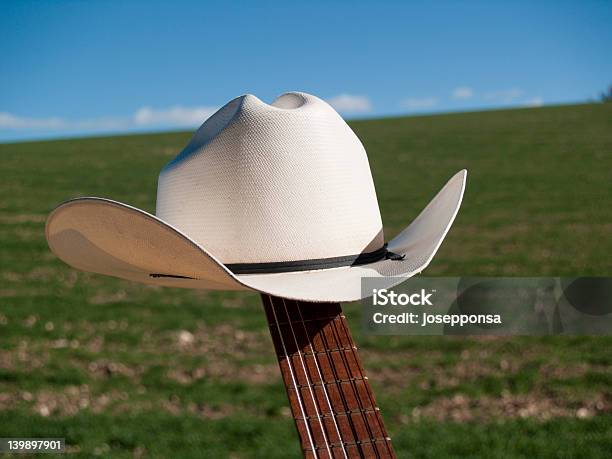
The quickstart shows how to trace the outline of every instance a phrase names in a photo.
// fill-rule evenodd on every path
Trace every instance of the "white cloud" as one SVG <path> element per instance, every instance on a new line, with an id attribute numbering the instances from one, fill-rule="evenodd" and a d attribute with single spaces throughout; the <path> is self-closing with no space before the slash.
<path id="1" fill-rule="evenodd" d="M 46 129 L 55 129 L 62 128 L 65 123 L 62 119 L 56 118 L 33 118 L 21 117 L 5 112 L 0 112 L 0 129 L 29 129 L 33 128 Z"/>
<path id="2" fill-rule="evenodd" d="M 170 108 L 157 110 L 150 107 L 143 107 L 136 112 L 133 119 L 138 126 L 159 125 L 188 126 L 192 126 L 199 125 L 217 110 L 213 107 L 191 107 L 193 108 L 179 106 L 175 106 Z"/>
<path id="3" fill-rule="evenodd" d="M 526 100 L 523 103 L 523 105 L 531 107 L 539 107 L 543 105 L 544 104 L 544 100 L 541 96 L 537 96 Z"/>
<path id="4" fill-rule="evenodd" d="M 366 113 L 372 111 L 372 106 L 370 100 L 365 96 L 345 94 L 342 94 L 325 100 L 338 112 L 347 113 Z"/>
<path id="5" fill-rule="evenodd" d="M 405 99 L 401 101 L 401 107 L 408 109 L 424 109 L 433 107 L 437 105 L 438 101 L 436 98 L 430 97 L 423 98 L 411 98 Z"/>
<path id="6" fill-rule="evenodd" d="M 5 112 L 0 112 L 0 129 L 14 130 L 128 130 L 133 128 L 150 126 L 165 127 L 191 127 L 198 126 L 217 110 L 217 108 L 204 106 L 196 107 L 189 107 L 175 106 L 165 109 L 154 109 L 150 107 L 143 107 L 138 110 L 130 117 L 110 117 L 79 120 L 70 120 L 56 117 L 42 118 L 23 117 Z"/>
<path id="7" fill-rule="evenodd" d="M 521 88 L 511 88 L 502 90 L 487 92 L 484 96 L 485 99 L 491 101 L 505 103 L 510 103 L 523 96 L 524 92 Z"/>
<path id="8" fill-rule="evenodd" d="M 474 92 L 472 88 L 468 87 L 458 87 L 453 90 L 452 94 L 452 98 L 456 100 L 461 100 L 468 99 L 474 96 Z"/>

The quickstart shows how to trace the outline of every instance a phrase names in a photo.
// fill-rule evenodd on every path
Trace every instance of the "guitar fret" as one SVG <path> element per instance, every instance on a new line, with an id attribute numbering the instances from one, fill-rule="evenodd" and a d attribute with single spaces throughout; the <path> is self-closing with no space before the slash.
<path id="1" fill-rule="evenodd" d="M 356 345 L 352 347 L 340 347 L 320 350 L 310 351 L 305 350 L 301 349 L 299 350 L 295 350 L 296 354 L 298 352 L 304 355 L 312 355 L 329 354 L 335 352 L 352 352 L 359 349 Z M 273 336 L 278 336 L 278 331 L 275 330 L 270 333 L 273 333 Z M 285 356 L 282 353 L 278 355 Z"/>
<path id="2" fill-rule="evenodd" d="M 278 326 L 293 325 L 302 325 L 302 323 L 317 322 L 329 320 L 333 320 L 339 318 L 345 318 L 344 314 L 340 316 L 336 315 L 332 315 L 330 316 L 326 316 L 307 319 L 296 321 L 279 321 Z M 276 323 L 271 323 L 270 326 L 277 327 Z"/>
<path id="3" fill-rule="evenodd" d="M 298 384 L 296 387 L 299 389 L 309 387 L 323 386 L 338 385 L 345 383 L 351 383 L 354 381 L 360 381 L 367 380 L 367 377 L 363 377 L 361 378 L 353 378 L 341 379 L 329 381 L 322 381 L 314 382 L 310 384 Z M 291 386 L 290 390 L 295 390 L 295 388 Z"/>
<path id="4" fill-rule="evenodd" d="M 321 350 L 312 352 L 305 352 L 302 354 L 307 355 L 322 355 L 329 354 L 335 352 L 351 352 L 358 349 L 356 345 L 351 348 L 337 348 L 325 350 Z"/>
<path id="5" fill-rule="evenodd" d="M 349 446 L 364 445 L 376 443 L 385 443 L 391 441 L 391 437 L 383 437 L 379 438 L 373 438 L 364 440 L 360 440 L 352 442 L 333 443 L 328 446 L 331 448 L 338 448 L 342 446 Z M 326 448 L 322 446 L 318 446 L 314 448 L 314 451 L 320 450 Z M 306 451 L 313 451 L 313 448 L 306 448 Z"/>
<path id="6" fill-rule="evenodd" d="M 352 348 L 337 348 L 326 350 L 322 350 L 311 352 L 306 352 L 298 351 L 303 355 L 307 356 L 314 355 L 322 355 L 329 354 L 335 352 L 351 352 L 358 349 L 356 346 Z M 283 356 L 285 355 L 280 355 Z"/>
<path id="7" fill-rule="evenodd" d="M 324 414 L 319 417 L 321 418 L 327 418 L 344 416 L 348 416 L 354 413 L 374 413 L 381 410 L 377 406 L 373 409 L 356 409 L 348 411 L 342 412 L 333 412 Z M 302 417 L 299 416 L 294 419 L 300 420 L 304 420 L 304 418 Z M 313 417 L 307 416 L 305 419 L 310 419 Z"/>

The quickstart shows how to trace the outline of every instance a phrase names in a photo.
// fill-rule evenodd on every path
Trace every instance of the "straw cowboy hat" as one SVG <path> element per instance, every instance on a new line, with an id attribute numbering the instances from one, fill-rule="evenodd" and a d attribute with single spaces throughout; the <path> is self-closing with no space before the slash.
<path id="1" fill-rule="evenodd" d="M 375 190 L 365 150 L 357 136 L 331 106 L 317 97 L 303 93 L 292 92 L 281 95 L 270 106 L 251 94 L 238 97 L 221 108 L 202 125 L 182 152 L 162 169 L 158 182 L 156 215 L 111 199 L 84 197 L 64 202 L 51 212 L 46 225 L 46 236 L 51 250 L 67 264 L 82 270 L 155 285 L 216 290 L 251 290 L 291 299 L 317 302 L 358 300 L 369 295 L 361 289 L 361 277 L 382 277 L 384 284 L 390 287 L 420 272 L 430 263 L 456 216 L 463 196 L 467 171 L 455 174 L 410 225 L 386 244 Z"/>

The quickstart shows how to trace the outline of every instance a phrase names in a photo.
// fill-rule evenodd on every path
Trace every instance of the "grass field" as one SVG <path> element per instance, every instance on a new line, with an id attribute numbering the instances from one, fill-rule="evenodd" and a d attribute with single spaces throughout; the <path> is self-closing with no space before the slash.
<path id="1" fill-rule="evenodd" d="M 80 195 L 107 196 L 153 212 L 157 172 L 190 139 L 188 132 L 0 145 L 2 179 L 0 187 L 0 436 L 61 436 L 77 456 L 152 457 L 299 457 L 299 446 L 259 301 L 256 294 L 202 292 L 148 287 L 71 270 L 48 251 L 43 232 L 46 215 L 58 202 Z M 612 275 L 612 103 L 352 122 L 369 153 L 388 239 L 412 219 L 452 173 L 466 166 L 470 172 L 463 208 L 427 274 L 489 276 Z M 351 304 L 345 307 L 399 457 L 609 457 L 612 441 L 612 339 L 581 337 L 516 338 L 361 337 L 359 305 Z"/>

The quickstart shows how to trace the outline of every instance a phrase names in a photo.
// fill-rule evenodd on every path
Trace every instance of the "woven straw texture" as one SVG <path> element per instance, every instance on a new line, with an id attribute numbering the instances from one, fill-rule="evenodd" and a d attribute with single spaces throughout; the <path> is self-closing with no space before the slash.
<path id="1" fill-rule="evenodd" d="M 360 141 L 340 116 L 325 102 L 313 96 L 301 93 L 287 93 L 268 105 L 251 95 L 239 97 L 222 108 L 201 127 L 185 150 L 162 171 L 159 178 L 156 215 L 180 230 L 202 245 L 224 263 L 254 263 L 326 258 L 356 254 L 376 250 L 383 245 L 382 223 L 366 153 Z"/>

